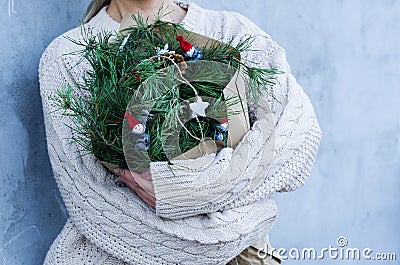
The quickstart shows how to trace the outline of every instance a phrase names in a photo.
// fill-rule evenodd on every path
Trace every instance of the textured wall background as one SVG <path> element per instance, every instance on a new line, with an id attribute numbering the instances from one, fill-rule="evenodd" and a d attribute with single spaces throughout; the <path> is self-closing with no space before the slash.
<path id="1" fill-rule="evenodd" d="M 196 0 L 198 4 L 213 9 L 237 11 L 247 16 L 271 35 L 273 39 L 286 49 L 287 57 L 293 73 L 313 101 L 324 135 L 323 142 L 310 179 L 299 191 L 275 196 L 280 210 L 280 217 L 271 234 L 271 240 L 275 248 L 313 247 L 319 250 L 330 245 L 336 246 L 336 239 L 340 236 L 348 237 L 349 247 L 369 247 L 377 252 L 396 252 L 399 260 L 400 238 L 400 201 L 397 196 L 400 185 L 400 51 L 400 2 L 395 0 L 336 0 L 332 1 L 310 0 L 218 0 Z M 49 246 L 60 230 L 67 216 L 53 179 L 46 152 L 44 131 L 37 78 L 38 61 L 43 50 L 54 37 L 78 24 L 89 1 L 33 1 L 25 3 L 17 0 L 2 0 L 1 7 L 0 98 L 0 255 L 2 264 L 41 264 Z M 329 264 L 365 264 L 365 262 L 326 260 L 314 263 Z M 313 264 L 313 261 L 288 261 L 287 264 Z M 398 262 L 374 262 L 370 264 L 398 264 Z"/>
<path id="2" fill-rule="evenodd" d="M 80 1 L 48 1 L 38 0 L 25 2 L 16 0 L 2 1 L 0 7 L 0 41 L 1 45 L 0 60 L 0 191 L 0 264 L 10 265 L 41 264 L 50 244 L 61 229 L 66 219 L 66 213 L 52 174 L 45 144 L 45 139 L 37 73 L 39 60 L 41 54 L 52 39 L 68 29 L 77 25 L 84 12 L 88 2 Z"/>

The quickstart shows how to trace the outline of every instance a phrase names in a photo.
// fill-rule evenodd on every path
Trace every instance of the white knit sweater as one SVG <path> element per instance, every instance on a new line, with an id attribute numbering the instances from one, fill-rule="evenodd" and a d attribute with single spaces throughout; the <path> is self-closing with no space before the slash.
<path id="1" fill-rule="evenodd" d="M 290 72 L 284 50 L 265 33 L 246 18 L 236 13 L 211 11 L 191 3 L 183 23 L 187 29 L 226 42 L 233 38 L 235 44 L 249 35 L 256 37 L 252 47 L 258 51 L 245 53 L 242 57 L 262 67 L 276 67 L 286 73 L 280 76 L 271 93 L 266 93 L 260 107 L 253 104 L 258 120 L 235 149 L 226 148 L 216 155 L 211 155 L 192 161 L 178 161 L 174 166 L 176 175 L 172 176 L 166 163 L 160 162 L 150 164 L 156 196 L 156 210 L 149 207 L 133 191 L 115 185 L 109 172 L 91 155 L 79 156 L 79 148 L 68 140 L 74 133 L 68 128 L 72 122 L 59 112 L 53 112 L 52 98 L 57 90 L 68 84 L 80 82 L 87 66 L 83 63 L 77 64 L 79 57 L 65 54 L 81 49 L 63 37 L 56 38 L 48 47 L 41 58 L 39 72 L 49 156 L 52 164 L 54 175 L 70 216 L 64 228 L 53 244 L 44 263 L 46 264 L 225 264 L 247 247 L 269 233 L 277 215 L 277 209 L 270 197 L 273 192 L 291 191 L 302 185 L 309 175 L 321 138 L 321 132 L 311 103 Z M 120 25 L 109 17 L 103 8 L 85 27 L 92 29 L 95 33 L 101 30 L 116 31 Z M 273 121 L 275 133 L 273 139 L 262 134 L 266 121 Z M 80 27 L 64 33 L 74 39 L 82 39 Z M 182 166 L 192 163 L 200 165 L 196 171 L 184 170 Z M 200 186 L 211 181 L 212 185 Z"/>

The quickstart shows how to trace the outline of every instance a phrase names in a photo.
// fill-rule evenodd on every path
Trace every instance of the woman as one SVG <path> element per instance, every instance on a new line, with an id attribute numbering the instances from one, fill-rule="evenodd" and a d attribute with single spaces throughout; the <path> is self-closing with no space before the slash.
<path id="1" fill-rule="evenodd" d="M 81 82 L 88 65 L 83 62 L 78 64 L 79 57 L 70 53 L 80 48 L 63 37 L 58 37 L 48 46 L 41 59 L 39 73 L 49 154 L 56 180 L 70 215 L 69 219 L 46 256 L 45 264 L 258 264 L 275 264 L 278 259 L 262 252 L 271 252 L 268 240 L 268 234 L 277 215 L 277 209 L 270 197 L 273 192 L 291 191 L 302 185 L 309 175 L 321 138 L 321 132 L 310 101 L 291 74 L 283 49 L 264 32 L 246 18 L 237 13 L 206 10 L 193 3 L 186 4 L 167 0 L 95 0 L 89 5 L 84 27 L 94 33 L 102 31 L 117 31 L 121 20 L 126 12 L 138 13 L 144 17 L 154 18 L 162 5 L 168 14 L 164 20 L 182 23 L 189 30 L 225 42 L 232 40 L 234 45 L 249 36 L 254 36 L 252 51 L 242 54 L 242 58 L 265 68 L 275 67 L 283 71 L 271 92 L 265 94 L 264 109 L 267 104 L 273 114 L 275 129 L 275 156 L 269 168 L 265 167 L 266 162 L 260 159 L 266 141 L 260 133 L 262 109 L 250 103 L 250 108 L 261 109 L 257 114 L 257 120 L 236 149 L 225 148 L 213 157 L 213 162 L 195 172 L 187 172 L 177 169 L 178 175 L 168 176 L 167 164 L 162 162 L 152 163 L 149 171 L 139 174 L 121 168 L 115 172 L 129 188 L 116 187 L 109 172 L 92 156 L 77 156 L 78 147 L 67 141 L 74 134 L 69 128 L 70 120 L 54 110 L 51 99 L 59 88 Z M 187 187 L 182 186 L 171 188 L 166 180 L 172 178 L 176 181 L 184 180 L 188 175 L 195 179 L 212 175 L 235 176 L 235 184 L 230 187 L 223 185 L 208 188 L 207 192 L 226 195 L 210 200 L 199 198 L 194 201 Z M 75 40 L 82 40 L 82 30 L 78 27 L 63 34 Z M 260 180 L 257 186 L 250 185 L 255 177 Z M 77 95 L 82 92 L 75 89 Z"/>

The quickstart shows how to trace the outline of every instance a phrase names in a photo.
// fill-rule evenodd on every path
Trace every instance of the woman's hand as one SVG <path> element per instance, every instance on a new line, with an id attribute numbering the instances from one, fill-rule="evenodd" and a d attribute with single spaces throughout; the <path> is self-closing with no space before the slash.
<path id="1" fill-rule="evenodd" d="M 156 199 L 155 201 L 154 187 L 152 181 L 152 177 L 149 169 L 140 174 L 140 173 L 133 172 L 128 169 L 122 169 L 118 168 L 113 171 L 119 176 L 118 180 L 123 182 L 130 188 L 137 193 L 138 196 L 151 207 L 155 209 L 155 205 Z"/>

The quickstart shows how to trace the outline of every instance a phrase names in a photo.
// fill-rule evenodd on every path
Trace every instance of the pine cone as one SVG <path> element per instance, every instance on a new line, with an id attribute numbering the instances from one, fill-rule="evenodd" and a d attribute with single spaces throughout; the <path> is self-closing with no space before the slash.
<path id="1" fill-rule="evenodd" d="M 182 75 L 185 75 L 187 67 L 188 67 L 187 63 L 184 61 L 180 63 L 179 62 L 179 67 Z"/>

